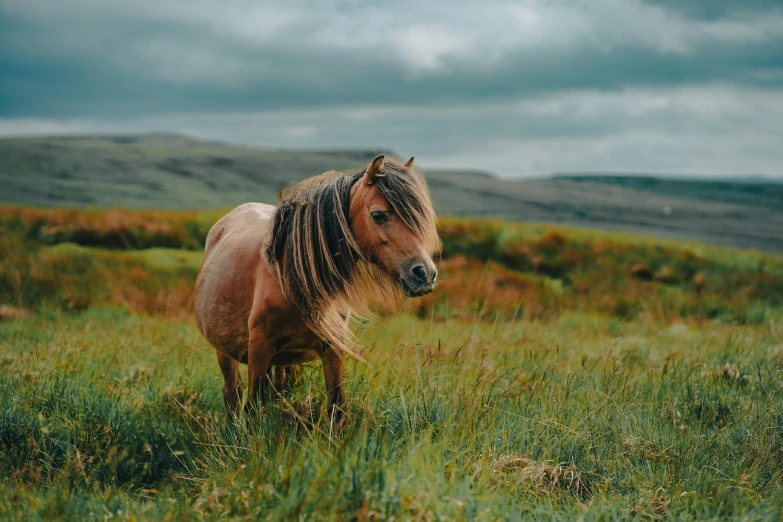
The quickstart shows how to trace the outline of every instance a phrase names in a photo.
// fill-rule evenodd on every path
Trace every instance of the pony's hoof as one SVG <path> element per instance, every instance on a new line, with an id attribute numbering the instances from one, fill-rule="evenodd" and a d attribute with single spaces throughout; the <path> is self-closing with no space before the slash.
<path id="1" fill-rule="evenodd" d="M 248 431 L 255 431 L 258 427 L 260 423 L 262 417 L 266 411 L 266 407 L 261 406 L 257 407 L 252 407 L 248 408 L 247 405 L 244 409 L 245 424 Z"/>
<path id="2" fill-rule="evenodd" d="M 330 432 L 334 432 L 341 431 L 346 425 L 349 419 L 348 415 L 344 411 L 338 407 L 330 408 L 330 414 L 328 418 L 329 425 L 328 425 Z"/>
<path id="3" fill-rule="evenodd" d="M 241 423 L 241 419 L 239 411 L 228 411 L 224 417 L 225 425 L 230 428 L 235 427 Z"/>

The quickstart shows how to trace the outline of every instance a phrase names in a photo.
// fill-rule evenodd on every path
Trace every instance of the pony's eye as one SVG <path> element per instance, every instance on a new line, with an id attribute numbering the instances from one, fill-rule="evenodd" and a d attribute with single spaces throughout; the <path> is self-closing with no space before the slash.
<path id="1" fill-rule="evenodd" d="M 372 218 L 374 219 L 376 223 L 382 223 L 388 221 L 388 217 L 386 213 L 386 212 L 375 210 L 377 211 L 372 211 L 371 214 Z"/>

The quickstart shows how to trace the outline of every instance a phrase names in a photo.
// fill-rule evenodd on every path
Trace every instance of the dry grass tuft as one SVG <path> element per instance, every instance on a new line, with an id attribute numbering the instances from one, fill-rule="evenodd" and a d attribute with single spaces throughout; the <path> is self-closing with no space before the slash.
<path id="1" fill-rule="evenodd" d="M 482 470 L 487 469 L 490 473 L 489 481 L 493 484 L 499 484 L 503 482 L 510 482 L 515 485 L 525 487 L 535 494 L 551 495 L 563 493 L 572 495 L 581 500 L 588 500 L 592 495 L 592 489 L 586 478 L 578 472 L 573 464 L 554 464 L 550 461 L 538 462 L 524 455 L 504 454 L 492 459 L 483 455 L 473 467 L 473 476 L 477 481 L 481 476 Z"/>
<path id="2" fill-rule="evenodd" d="M 0 321 L 4 320 L 22 318 L 28 317 L 32 314 L 30 311 L 25 309 L 4 305 L 0 305 Z"/>
<path id="3" fill-rule="evenodd" d="M 631 276 L 637 279 L 645 281 L 651 281 L 654 277 L 653 271 L 643 263 L 637 263 L 629 268 L 629 272 Z"/>
<path id="4" fill-rule="evenodd" d="M 671 500 L 664 488 L 659 488 L 653 492 L 651 491 L 637 500 L 631 510 L 632 515 L 639 516 L 644 519 L 655 520 L 663 520 L 668 513 Z"/>
<path id="5" fill-rule="evenodd" d="M 742 373 L 741 369 L 737 365 L 726 362 L 724 365 L 711 367 L 701 372 L 700 376 L 703 378 L 712 379 L 720 379 L 729 382 L 743 383 L 749 379 L 749 376 Z"/>

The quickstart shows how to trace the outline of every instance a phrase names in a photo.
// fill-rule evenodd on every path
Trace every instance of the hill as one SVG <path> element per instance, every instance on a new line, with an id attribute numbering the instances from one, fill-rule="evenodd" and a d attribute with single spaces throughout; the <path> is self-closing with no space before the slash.
<path id="1" fill-rule="evenodd" d="M 783 182 L 755 177 L 744 178 L 740 181 L 721 179 L 700 179 L 670 178 L 642 175 L 558 174 L 553 178 L 569 181 L 606 184 L 683 198 L 689 198 L 726 203 L 755 206 L 776 209 L 783 209 Z"/>
<path id="2" fill-rule="evenodd" d="M 169 209 L 226 208 L 250 200 L 273 203 L 281 186 L 329 170 L 348 170 L 361 167 L 383 150 L 289 150 L 254 148 L 207 141 L 177 134 L 109 135 L 1 139 L 0 144 L 0 203 L 42 206 L 84 206 Z M 612 182 L 607 178 L 501 180 L 484 172 L 427 169 L 421 165 L 440 215 L 496 217 L 509 220 L 575 224 L 588 227 L 621 230 L 783 252 L 783 206 L 775 204 L 778 192 L 765 193 L 767 185 L 689 181 L 686 185 L 634 182 Z M 758 204 L 752 191 L 761 191 L 765 204 Z"/>
<path id="3" fill-rule="evenodd" d="M 367 162 L 382 151 L 293 151 L 269 149 L 256 149 L 201 140 L 177 134 L 152 134 L 133 136 L 75 136 L 0 140 L 0 202 L 41 206 L 86 206 L 170 209 L 200 209 L 232 206 L 252 198 L 263 201 L 274 201 L 281 186 L 287 182 L 299 180 L 330 169 L 348 169 Z"/>

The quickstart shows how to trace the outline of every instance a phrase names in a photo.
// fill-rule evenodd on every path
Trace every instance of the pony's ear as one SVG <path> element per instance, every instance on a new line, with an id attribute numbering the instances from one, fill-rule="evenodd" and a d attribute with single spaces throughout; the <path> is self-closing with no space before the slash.
<path id="1" fill-rule="evenodd" d="M 404 165 L 406 170 L 410 170 L 413 168 L 415 157 L 412 156 Z"/>
<path id="2" fill-rule="evenodd" d="M 378 177 L 384 176 L 383 172 L 385 156 L 382 154 L 374 158 L 366 170 L 364 178 L 367 185 L 372 185 L 376 182 Z"/>

